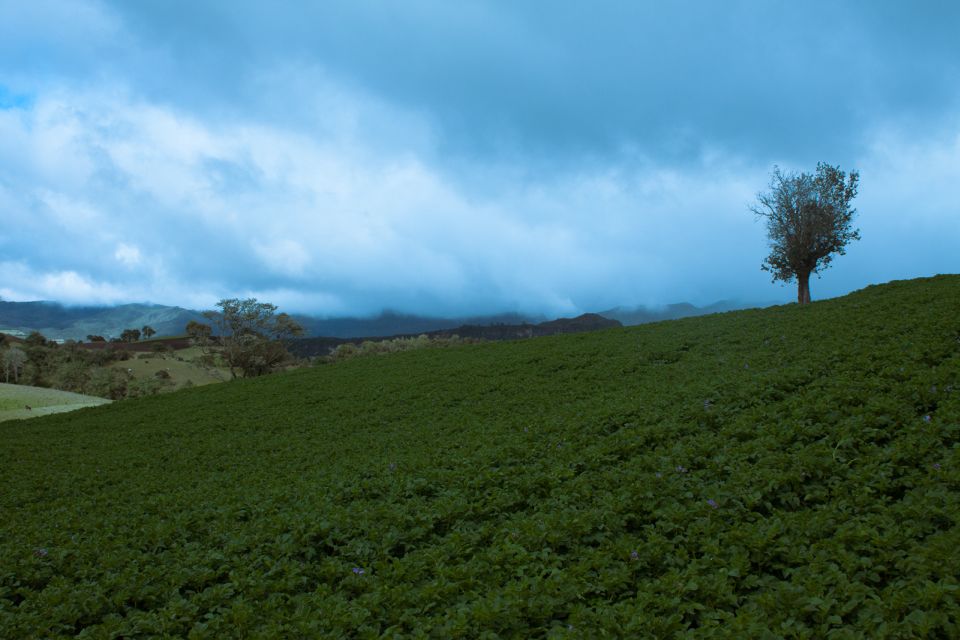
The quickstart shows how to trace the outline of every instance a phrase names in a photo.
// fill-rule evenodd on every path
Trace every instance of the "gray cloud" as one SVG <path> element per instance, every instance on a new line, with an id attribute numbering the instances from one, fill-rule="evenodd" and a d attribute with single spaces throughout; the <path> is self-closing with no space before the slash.
<path id="1" fill-rule="evenodd" d="M 952 3 L 495 3 L 421 2 L 392 5 L 127 2 L 0 4 L 0 241 L 3 297 L 101 301 L 144 300 L 209 307 L 220 296 L 255 294 L 295 309 L 335 314 L 374 312 L 382 308 L 435 313 L 531 312 L 564 313 L 640 303 L 711 302 L 721 298 L 790 299 L 791 290 L 772 286 L 758 268 L 764 252 L 763 229 L 746 210 L 774 163 L 808 170 L 819 159 L 862 170 L 861 223 L 864 237 L 814 288 L 814 296 L 836 295 L 872 281 L 955 270 L 960 124 L 957 120 L 960 12 Z"/>
<path id="2" fill-rule="evenodd" d="M 235 3 L 114 3 L 127 25 L 142 41 L 165 50 L 164 68 L 147 82 L 156 92 L 184 100 L 232 101 L 266 106 L 251 78 L 251 70 L 316 62 L 339 82 L 426 115 L 442 130 L 440 149 L 445 153 L 548 156 L 630 154 L 631 149 L 673 161 L 695 159 L 704 149 L 718 146 L 730 152 L 807 161 L 850 154 L 862 143 L 863 129 L 889 117 L 922 119 L 957 105 L 960 58 L 954 36 L 960 26 L 960 9 L 951 2 L 911 3 L 715 3 L 689 2 L 668 3 L 470 3 L 418 2 L 372 7 L 351 1 L 277 7 L 252 3 L 239 12 Z"/>

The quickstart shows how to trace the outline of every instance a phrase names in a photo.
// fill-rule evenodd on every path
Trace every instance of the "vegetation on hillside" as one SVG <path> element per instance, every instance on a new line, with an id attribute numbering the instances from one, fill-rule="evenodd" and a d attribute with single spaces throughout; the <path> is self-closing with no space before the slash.
<path id="1" fill-rule="evenodd" d="M 139 379 L 129 374 L 126 368 L 116 367 L 116 363 L 125 361 L 131 357 L 130 351 L 119 347 L 96 349 L 85 349 L 80 343 L 72 342 L 61 344 L 46 340 L 41 334 L 34 332 L 21 344 L 0 344 L 0 358 L 9 363 L 14 353 L 21 364 L 19 369 L 7 366 L 5 382 L 53 389 L 115 400 L 125 398 L 151 395 L 158 392 L 165 386 L 163 380 Z"/>
<path id="2" fill-rule="evenodd" d="M 334 347 L 327 356 L 320 356 L 315 361 L 319 363 L 332 363 L 364 356 L 381 355 L 430 348 L 458 346 L 466 344 L 477 344 L 482 341 L 475 339 L 463 339 L 456 335 L 448 336 L 429 336 L 424 334 L 416 337 L 402 337 L 390 339 L 372 340 L 365 340 L 359 343 L 345 342 Z"/>
<path id="3" fill-rule="evenodd" d="M 4 382 L 57 389 L 115 400 L 152 395 L 182 386 L 221 380 L 218 369 L 222 364 L 233 378 L 239 372 L 248 378 L 276 371 L 297 364 L 287 349 L 290 338 L 302 334 L 302 328 L 285 313 L 275 314 L 276 306 L 250 300 L 220 300 L 220 312 L 209 312 L 205 315 L 219 326 L 215 337 L 211 326 L 191 320 L 186 325 L 186 337 L 151 340 L 157 332 L 150 326 L 124 329 L 119 337 L 108 341 L 102 336 L 89 334 L 87 345 L 70 340 L 62 344 L 50 340 L 35 330 L 24 341 L 13 341 L 0 333 L 0 367 Z M 148 376 L 138 375 L 143 366 L 125 367 L 116 364 L 129 360 L 133 349 L 144 347 L 154 352 L 157 360 L 168 360 L 166 353 L 177 349 L 182 352 L 193 349 L 192 345 L 199 347 L 203 353 L 192 355 L 190 364 L 184 364 L 184 355 L 173 355 L 167 366 L 151 369 Z M 171 369 L 176 369 L 183 379 L 175 381 Z"/>
<path id="4" fill-rule="evenodd" d="M 960 276 L 943 276 L 868 288 L 841 299 L 569 336 L 408 352 L 152 397 L 63 416 L 0 425 L 0 637 L 104 637 L 549 638 L 658 637 L 753 638 L 960 637 L 960 527 Z"/>

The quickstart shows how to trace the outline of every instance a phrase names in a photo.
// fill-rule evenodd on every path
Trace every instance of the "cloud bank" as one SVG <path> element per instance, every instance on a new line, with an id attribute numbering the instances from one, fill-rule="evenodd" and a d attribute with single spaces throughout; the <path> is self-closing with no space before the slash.
<path id="1" fill-rule="evenodd" d="M 960 20 L 950 4 L 935 18 L 903 8 L 846 4 L 828 26 L 788 4 L 678 5 L 603 3 L 588 15 L 569 5 L 548 12 L 538 4 L 413 2 L 372 9 L 352 2 L 315 7 L 220 4 L 56 2 L 43 5 L 0 4 L 0 295 L 7 299 L 50 299 L 80 303 L 146 301 L 209 309 L 221 297 L 256 296 L 289 310 L 327 315 L 369 314 L 385 309 L 446 315 L 509 312 L 568 314 L 617 306 L 738 298 L 753 301 L 791 300 L 793 291 L 771 283 L 758 267 L 766 252 L 764 229 L 747 210 L 774 165 L 809 170 L 819 159 L 862 171 L 859 224 L 863 237 L 813 287 L 814 298 L 838 295 L 873 282 L 955 271 L 960 227 L 960 120 L 957 116 L 960 54 L 949 35 Z"/>

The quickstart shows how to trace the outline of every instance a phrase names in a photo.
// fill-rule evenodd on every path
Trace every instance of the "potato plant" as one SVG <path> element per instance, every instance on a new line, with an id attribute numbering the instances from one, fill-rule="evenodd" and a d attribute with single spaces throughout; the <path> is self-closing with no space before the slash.
<path id="1" fill-rule="evenodd" d="M 951 638 L 960 636 L 960 527 L 960 276 L 939 277 L 870 287 L 840 299 L 731 313 L 579 335 L 412 351 L 217 385 L 0 426 L 0 638 L 165 638 L 278 637 L 371 638 Z"/>

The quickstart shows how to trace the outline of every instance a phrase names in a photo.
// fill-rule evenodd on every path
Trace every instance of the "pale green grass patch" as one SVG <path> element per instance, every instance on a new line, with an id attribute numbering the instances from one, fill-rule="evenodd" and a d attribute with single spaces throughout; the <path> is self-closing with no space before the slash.
<path id="1" fill-rule="evenodd" d="M 106 399 L 74 393 L 38 387 L 0 383 L 0 421 L 28 418 L 57 413 L 67 412 L 86 407 L 96 406 L 109 403 Z"/>

